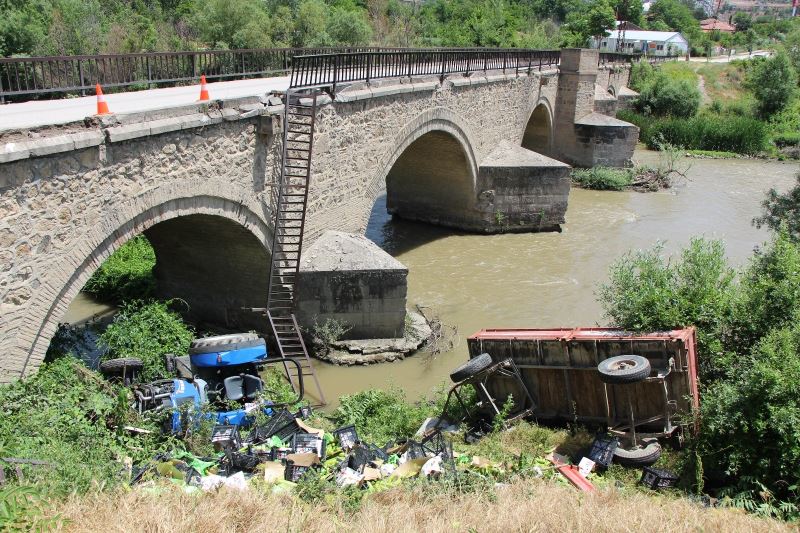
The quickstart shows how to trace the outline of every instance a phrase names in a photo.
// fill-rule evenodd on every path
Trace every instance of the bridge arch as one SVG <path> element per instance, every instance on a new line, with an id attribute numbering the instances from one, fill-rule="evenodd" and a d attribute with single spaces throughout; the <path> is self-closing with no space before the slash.
<path id="1" fill-rule="evenodd" d="M 553 115 L 552 108 L 547 100 L 541 99 L 531 112 L 525 127 L 522 137 L 521 147 L 549 156 L 553 153 Z"/>
<path id="2" fill-rule="evenodd" d="M 190 318 L 217 323 L 251 319 L 252 315 L 234 312 L 242 307 L 262 307 L 266 302 L 272 230 L 264 221 L 264 213 L 259 213 L 234 186 L 224 196 L 206 191 L 207 187 L 198 183 L 196 188 L 182 187 L 183 191 L 192 191 L 196 194 L 177 194 L 166 200 L 164 191 L 147 193 L 134 200 L 116 206 L 92 228 L 85 228 L 86 237 L 80 245 L 72 247 L 65 255 L 61 267 L 52 269 L 28 310 L 26 323 L 19 329 L 17 349 L 28 353 L 19 377 L 33 373 L 42 362 L 51 339 L 70 304 L 100 265 L 125 242 L 140 234 L 145 234 L 153 245 L 157 261 L 155 273 L 163 297 L 179 296 L 188 302 Z"/>
<path id="3" fill-rule="evenodd" d="M 475 206 L 478 165 L 474 151 L 473 137 L 467 125 L 453 112 L 445 108 L 434 108 L 419 115 L 399 132 L 392 143 L 393 149 L 376 175 L 370 189 L 370 196 L 373 202 L 385 187 L 389 212 L 404 218 L 429 222 L 442 225 L 458 225 L 459 221 L 469 217 Z"/>

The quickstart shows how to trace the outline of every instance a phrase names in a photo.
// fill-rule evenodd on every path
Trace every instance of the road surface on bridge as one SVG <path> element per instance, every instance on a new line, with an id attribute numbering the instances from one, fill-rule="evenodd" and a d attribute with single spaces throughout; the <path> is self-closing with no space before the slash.
<path id="1" fill-rule="evenodd" d="M 79 121 L 96 113 L 96 95 L 83 97 L 42 100 L 0 105 L 0 131 L 16 130 L 63 124 Z M 198 100 L 200 90 L 199 85 L 193 85 L 111 94 L 105 96 L 112 113 L 132 113 L 193 104 Z M 289 86 L 289 76 L 208 83 L 211 100 L 223 100 L 263 95 L 273 90 L 286 91 Z"/>

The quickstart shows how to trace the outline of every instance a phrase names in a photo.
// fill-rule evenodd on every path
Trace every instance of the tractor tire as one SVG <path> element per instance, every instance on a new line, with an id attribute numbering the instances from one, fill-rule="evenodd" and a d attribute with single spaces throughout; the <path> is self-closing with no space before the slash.
<path id="1" fill-rule="evenodd" d="M 258 346 L 264 344 L 264 340 L 254 333 L 239 333 L 201 338 L 193 340 L 189 349 L 189 354 L 200 354 L 216 352 L 230 351 Z"/>
<path id="2" fill-rule="evenodd" d="M 143 364 L 141 360 L 137 358 L 118 358 L 101 362 L 99 366 L 101 373 L 114 375 L 122 373 L 127 370 L 140 370 L 143 368 Z"/>
<path id="3" fill-rule="evenodd" d="M 623 466 L 636 467 L 650 466 L 656 462 L 660 457 L 662 453 L 662 448 L 656 439 L 647 439 L 643 441 L 644 446 L 628 449 L 617 447 L 614 453 L 613 461 Z"/>
<path id="4" fill-rule="evenodd" d="M 621 355 L 606 359 L 599 364 L 597 368 L 600 375 L 600 380 L 608 384 L 630 384 L 639 382 L 649 377 L 651 370 L 651 366 L 649 360 L 641 356 L 635 355 Z"/>
<path id="5" fill-rule="evenodd" d="M 457 383 L 466 379 L 484 370 L 493 364 L 493 360 L 489 354 L 485 353 L 469 360 L 451 372 L 450 377 L 453 382 Z"/>

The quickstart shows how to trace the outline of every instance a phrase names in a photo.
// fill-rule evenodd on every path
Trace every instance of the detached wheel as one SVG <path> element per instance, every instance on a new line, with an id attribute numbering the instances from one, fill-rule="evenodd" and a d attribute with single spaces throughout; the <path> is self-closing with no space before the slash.
<path id="1" fill-rule="evenodd" d="M 137 371 L 143 369 L 143 364 L 141 360 L 137 358 L 119 358 L 100 362 L 100 371 L 105 374 L 120 374 L 126 371 Z"/>
<path id="2" fill-rule="evenodd" d="M 485 353 L 471 359 L 451 372 L 450 377 L 453 382 L 460 382 L 484 370 L 493 364 L 493 360 L 489 354 Z"/>
<path id="3" fill-rule="evenodd" d="M 654 439 L 647 439 L 642 441 L 644 445 L 634 448 L 627 448 L 617 447 L 614 453 L 613 461 L 623 466 L 636 467 L 650 466 L 655 463 L 660 457 L 662 453 L 661 445 Z"/>
<path id="4" fill-rule="evenodd" d="M 598 365 L 597 369 L 603 382 L 610 384 L 629 384 L 639 382 L 649 377 L 651 370 L 651 366 L 649 360 L 641 356 L 635 355 L 620 355 L 604 360 Z"/>
<path id="5" fill-rule="evenodd" d="M 215 336 L 196 339 L 191 342 L 189 350 L 189 354 L 199 354 L 226 351 L 230 351 L 264 345 L 264 340 L 254 333 L 241 333 L 239 334 L 234 334 Z"/>

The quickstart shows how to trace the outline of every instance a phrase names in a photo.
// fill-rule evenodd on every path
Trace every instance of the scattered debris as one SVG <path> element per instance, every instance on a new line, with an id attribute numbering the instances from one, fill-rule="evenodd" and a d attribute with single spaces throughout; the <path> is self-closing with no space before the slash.
<path id="1" fill-rule="evenodd" d="M 666 470 L 656 469 L 649 466 L 644 467 L 640 483 L 654 490 L 656 490 L 675 487 L 679 480 L 678 476 Z"/>

